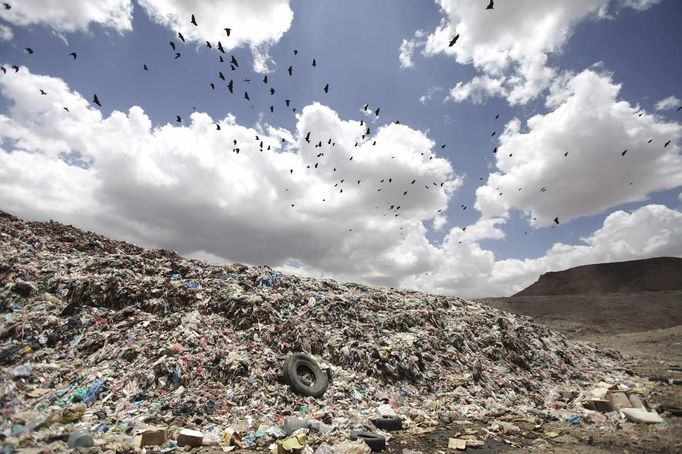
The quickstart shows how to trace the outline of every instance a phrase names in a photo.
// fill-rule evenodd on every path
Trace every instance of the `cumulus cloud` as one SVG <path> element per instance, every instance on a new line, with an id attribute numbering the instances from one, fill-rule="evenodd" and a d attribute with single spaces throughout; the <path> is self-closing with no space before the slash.
<path id="1" fill-rule="evenodd" d="M 0 79 L 0 89 L 10 105 L 8 114 L 0 116 L 0 207 L 28 218 L 52 218 L 151 246 L 174 248 L 186 254 L 210 254 L 232 261 L 280 266 L 300 261 L 309 272 L 321 272 L 351 279 L 394 284 L 424 266 L 424 257 L 429 248 L 424 224 L 438 218 L 437 211 L 445 208 L 452 193 L 462 184 L 449 162 L 433 154 L 434 143 L 424 133 L 396 123 L 380 127 L 373 136 L 360 139 L 366 128 L 357 120 L 343 120 L 331 109 L 319 104 L 306 106 L 298 117 L 295 132 L 260 125 L 254 128 L 239 125 L 233 116 L 216 120 L 203 113 L 193 113 L 184 126 L 166 125 L 155 128 L 141 107 L 131 107 L 128 112 L 115 111 L 107 118 L 58 78 L 32 74 L 24 68 Z M 45 97 L 38 94 L 40 87 L 48 93 Z M 304 139 L 310 131 L 310 144 Z"/>
<path id="2" fill-rule="evenodd" d="M 99 0 L 95 2 L 87 0 L 72 0 L 56 2 L 44 0 L 20 0 L 12 3 L 12 8 L 3 12 L 3 19 L 18 26 L 39 25 L 48 27 L 58 32 L 67 32 L 86 31 L 92 23 L 121 32 L 132 30 L 132 20 L 133 6 L 131 0 Z"/>
<path id="3" fill-rule="evenodd" d="M 547 100 L 548 107 L 555 109 L 544 115 L 537 115 L 529 119 L 525 131 L 520 121 L 515 119 L 505 126 L 495 158 L 497 170 L 489 175 L 486 184 L 477 189 L 475 206 L 486 217 L 506 217 L 510 209 L 520 209 L 529 216 L 531 224 L 537 227 L 550 225 L 556 216 L 562 221 L 600 212 L 623 203 L 645 200 L 650 193 L 679 187 L 682 182 L 682 160 L 679 143 L 682 136 L 682 126 L 641 110 L 618 98 L 620 86 L 613 83 L 609 75 L 587 69 L 579 74 L 564 78 L 553 86 Z"/>
<path id="4" fill-rule="evenodd" d="M 3 25 L 0 25 L 0 41 L 8 41 L 12 40 L 13 36 L 13 32 L 11 28 L 7 26 Z"/>
<path id="5" fill-rule="evenodd" d="M 661 100 L 655 105 L 655 109 L 659 111 L 674 110 L 678 109 L 678 108 L 682 107 L 682 101 L 673 95 L 668 97 Z"/>
<path id="6" fill-rule="evenodd" d="M 207 41 L 215 44 L 220 41 L 225 49 L 228 50 L 245 45 L 250 47 L 254 58 L 254 69 L 259 72 L 267 72 L 269 59 L 268 53 L 270 46 L 276 43 L 290 27 L 293 19 L 293 13 L 288 0 L 229 1 L 223 0 L 139 0 L 140 5 L 154 21 L 182 34 L 186 39 L 200 43 Z M 190 23 L 192 13 L 197 18 L 197 27 Z M 226 36 L 225 28 L 231 28 L 230 37 Z"/>
<path id="7" fill-rule="evenodd" d="M 486 10 L 480 2 L 468 0 L 436 0 L 442 11 L 443 18 L 439 26 L 422 41 L 425 55 L 445 54 L 454 57 L 459 64 L 472 65 L 483 74 L 470 83 L 462 83 L 454 89 L 451 98 L 457 101 L 462 101 L 473 95 L 479 101 L 487 91 L 488 96 L 505 96 L 511 104 L 524 104 L 540 95 L 550 84 L 556 73 L 547 63 L 550 56 L 561 52 L 562 48 L 570 37 L 576 24 L 590 18 L 606 18 L 610 0 L 558 0 L 554 1 L 520 0 L 513 2 L 499 2 L 493 11 Z M 625 7 L 643 10 L 655 4 L 656 0 L 619 0 L 612 3 L 616 9 Z M 450 41 L 457 34 L 461 35 L 455 46 L 449 47 Z M 413 40 L 410 45 L 413 49 L 421 44 Z"/>

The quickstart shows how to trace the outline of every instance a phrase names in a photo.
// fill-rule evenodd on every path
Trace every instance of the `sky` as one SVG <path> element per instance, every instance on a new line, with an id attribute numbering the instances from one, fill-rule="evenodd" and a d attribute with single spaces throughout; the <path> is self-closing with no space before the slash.
<path id="1" fill-rule="evenodd" d="M 0 209 L 29 220 L 55 220 L 149 247 L 174 249 L 182 254 L 219 263 L 266 265 L 290 273 L 473 298 L 510 295 L 535 282 L 542 273 L 587 264 L 682 254 L 682 89 L 679 83 L 682 4 L 674 0 L 500 0 L 487 10 L 488 0 L 341 0 L 119 0 L 52 2 L 42 0 L 10 0 L 0 7 L 0 170 Z"/>

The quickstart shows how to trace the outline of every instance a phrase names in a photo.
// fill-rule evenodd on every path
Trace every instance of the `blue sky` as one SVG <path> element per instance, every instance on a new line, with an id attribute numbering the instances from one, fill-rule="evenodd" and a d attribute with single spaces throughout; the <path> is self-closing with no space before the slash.
<path id="1" fill-rule="evenodd" d="M 0 24 L 12 35 L 0 43 L 0 65 L 23 65 L 19 73 L 0 74 L 1 147 L 5 171 L 0 170 L 0 208 L 31 219 L 52 218 L 153 247 L 171 247 L 183 253 L 213 260 L 266 264 L 297 273 L 472 296 L 509 294 L 532 282 L 542 272 L 585 263 L 682 254 L 680 126 L 679 87 L 682 5 L 672 0 L 590 0 L 557 2 L 555 6 L 524 0 L 512 7 L 500 1 L 494 11 L 484 11 L 484 1 L 265 1 L 255 4 L 239 0 L 215 3 L 240 11 L 241 17 L 225 15 L 232 39 L 202 11 L 211 11 L 211 1 L 115 0 L 104 1 L 97 17 L 76 1 L 65 13 L 41 9 L 38 2 L 26 0 L 0 12 Z M 371 143 L 382 127 L 385 160 L 370 157 L 371 165 L 356 167 L 346 160 L 326 177 L 289 181 L 273 170 L 293 163 L 302 169 L 325 158 L 311 160 L 299 129 L 312 125 L 341 134 L 366 121 L 372 135 L 362 153 L 372 153 Z M 273 148 L 287 138 L 271 170 L 258 170 L 259 160 L 228 166 L 219 153 L 231 153 L 232 138 L 241 134 L 268 137 Z M 374 189 L 320 210 L 318 191 L 346 179 L 380 186 L 393 170 L 403 186 L 380 201 Z M 91 101 L 95 92 L 104 105 L 98 111 L 91 103 L 69 117 L 84 129 L 79 137 L 37 92 L 43 76 L 65 82 L 63 99 Z M 240 65 L 234 72 L 203 39 L 221 36 Z M 656 137 L 655 156 L 626 165 L 622 151 L 647 153 L 643 136 Z M 498 89 L 453 90 L 483 77 L 496 81 Z M 377 214 L 402 202 L 404 217 L 390 220 Z M 202 124 L 228 119 L 219 139 Z M 235 93 L 229 95 L 218 71 L 234 81 Z M 292 20 L 269 14 L 274 8 L 290 9 Z M 70 156 L 82 156 L 92 164 L 78 170 Z M 463 38 L 451 48 L 442 42 L 461 30 Z M 380 117 L 364 116 L 362 107 L 381 108 Z M 254 53 L 267 56 L 267 70 L 254 63 Z M 257 28 L 239 29 L 245 23 L 256 23 L 268 32 L 263 39 Z M 407 43 L 413 46 L 409 65 L 400 54 Z M 522 162 L 506 161 L 507 155 L 534 154 Z M 596 112 L 596 119 L 581 125 L 582 112 Z M 182 56 L 176 60 L 168 41 L 175 41 Z M 190 25 L 188 11 L 197 12 L 198 28 Z M 31 163 L 42 171 L 11 171 Z M 645 112 L 640 125 L 628 111 Z M 129 110 L 137 105 L 148 126 Z M 569 152 L 564 161 L 542 160 Z M 181 28 L 189 41 L 182 44 L 176 34 Z M 437 208 L 446 215 L 433 224 Z M 670 106 L 655 106 L 662 100 L 671 97 Z M 528 127 L 534 115 L 541 126 Z M 404 188 L 413 199 L 400 198 Z M 663 137 L 672 143 L 661 150 Z M 284 105 L 289 98 L 296 113 Z M 613 152 L 613 162 L 602 156 Z"/>

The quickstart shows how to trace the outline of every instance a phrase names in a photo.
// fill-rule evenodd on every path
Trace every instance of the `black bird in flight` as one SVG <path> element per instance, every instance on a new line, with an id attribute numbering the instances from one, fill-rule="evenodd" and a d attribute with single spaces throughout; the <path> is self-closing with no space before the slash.
<path id="1" fill-rule="evenodd" d="M 294 55 L 297 55 L 298 54 L 298 50 L 294 49 L 293 51 Z"/>
<path id="2" fill-rule="evenodd" d="M 560 224 L 558 217 L 555 217 L 554 220 L 555 224 L 558 224 L 556 225 Z"/>
<path id="3" fill-rule="evenodd" d="M 178 36 L 181 41 L 184 42 L 185 42 L 185 39 L 183 35 L 181 34 L 183 33 L 178 32 Z"/>
<path id="4" fill-rule="evenodd" d="M 44 90 L 40 89 L 41 96 L 42 95 L 47 95 L 47 94 Z"/>
<path id="5" fill-rule="evenodd" d="M 671 140 L 669 140 L 664 144 L 664 148 L 668 148 L 667 147 L 671 142 Z"/>
<path id="6" fill-rule="evenodd" d="M 63 107 L 64 110 L 68 112 L 70 112 L 68 108 L 67 107 Z"/>
<path id="7" fill-rule="evenodd" d="M 363 108 L 365 112 L 366 111 L 367 111 L 369 105 L 367 104 L 365 104 Z"/>
<path id="8" fill-rule="evenodd" d="M 196 26 L 198 25 L 196 21 L 195 15 L 193 13 L 191 16 L 191 23 Z"/>
<path id="9" fill-rule="evenodd" d="M 328 93 L 329 91 L 329 84 L 326 84 L 323 89 L 325 93 Z"/>
<path id="10" fill-rule="evenodd" d="M 490 10 L 494 9 L 494 0 L 490 0 L 489 4 L 487 5 L 486 10 Z"/>
<path id="11" fill-rule="evenodd" d="M 621 156 L 625 156 L 625 154 L 626 154 L 628 150 L 626 148 L 621 154 Z"/>
<path id="12" fill-rule="evenodd" d="M 209 49 L 213 48 L 212 47 L 211 43 L 208 41 L 206 41 L 206 44 Z"/>
<path id="13" fill-rule="evenodd" d="M 274 107 L 272 104 L 270 107 L 270 112 L 273 113 L 274 113 Z"/>
<path id="14" fill-rule="evenodd" d="M 499 119 L 500 114 L 497 114 L 495 117 L 495 119 Z"/>
<path id="15" fill-rule="evenodd" d="M 93 103 L 99 106 L 99 107 L 103 107 L 102 106 L 98 97 L 95 93 L 93 99 Z"/>
<path id="16" fill-rule="evenodd" d="M 146 71 L 148 71 L 148 66 L 145 64 L 143 64 L 143 69 Z"/>
<path id="17" fill-rule="evenodd" d="M 221 129 L 220 125 L 218 124 L 216 124 L 216 130 L 220 131 Z"/>
<path id="18" fill-rule="evenodd" d="M 268 83 L 268 79 L 267 75 L 268 74 L 264 75 L 263 82 L 267 84 Z"/>
<path id="19" fill-rule="evenodd" d="M 11 9 L 11 5 L 7 3 L 3 3 L 4 8 L 7 10 Z"/>
<path id="20" fill-rule="evenodd" d="M 270 95 L 274 95 L 275 94 L 275 90 L 274 88 L 270 88 Z"/>
<path id="21" fill-rule="evenodd" d="M 76 60 L 77 58 L 77 54 L 76 52 L 72 52 L 68 55 L 72 56 L 73 60 Z"/>
<path id="22" fill-rule="evenodd" d="M 179 116 L 176 116 L 176 121 L 177 123 L 181 123 L 182 121 L 182 120 L 181 116 L 177 115 Z"/>
<path id="23" fill-rule="evenodd" d="M 222 72 L 219 71 L 219 78 L 222 80 L 226 80 Z"/>
<path id="24" fill-rule="evenodd" d="M 291 106 L 290 105 L 290 101 L 291 100 L 287 99 L 285 101 L 287 107 Z"/>
<path id="25" fill-rule="evenodd" d="M 215 87 L 214 83 L 210 83 L 210 85 L 213 91 L 214 89 L 215 91 Z"/>
<path id="26" fill-rule="evenodd" d="M 176 50 L 176 44 L 172 41 L 169 42 L 169 43 L 172 49 L 175 50 Z"/>
<path id="27" fill-rule="evenodd" d="M 293 67 L 291 66 L 290 66 L 287 71 L 288 71 L 289 75 L 291 76 L 293 71 Z"/>
<path id="28" fill-rule="evenodd" d="M 19 72 L 19 68 L 20 70 L 19 66 L 15 65 L 10 66 L 15 70 L 15 73 Z"/>
<path id="29" fill-rule="evenodd" d="M 233 72 L 234 70 L 235 72 L 236 68 L 235 66 L 231 64 L 230 67 Z"/>
<path id="30" fill-rule="evenodd" d="M 230 64 L 234 65 L 236 67 L 240 66 L 239 65 L 237 61 L 233 55 L 232 54 Z"/>
<path id="31" fill-rule="evenodd" d="M 224 28 L 224 30 L 226 33 L 227 37 L 229 37 L 231 32 L 231 28 Z"/>
<path id="32" fill-rule="evenodd" d="M 305 139 L 307 143 L 310 143 L 310 134 L 312 133 L 308 132 L 307 133 L 304 139 Z"/>
<path id="33" fill-rule="evenodd" d="M 230 80 L 230 81 L 227 86 L 228 89 L 230 93 L 233 93 L 233 80 Z"/>
<path id="34" fill-rule="evenodd" d="M 376 116 L 378 117 L 380 112 L 380 108 L 377 108 L 375 112 L 375 116 Z"/>
<path id="35" fill-rule="evenodd" d="M 218 49 L 221 53 L 225 54 L 225 51 L 223 47 L 221 42 L 219 40 L 218 42 Z"/>
<path id="36" fill-rule="evenodd" d="M 246 93 L 245 91 L 244 97 L 246 100 L 250 100 L 250 98 L 247 91 Z"/>
<path id="37" fill-rule="evenodd" d="M 312 66 L 315 67 L 316 67 L 316 59 L 313 59 L 312 62 Z"/>
<path id="38" fill-rule="evenodd" d="M 677 108 L 676 111 L 677 112 L 682 111 L 682 106 L 681 106 Z"/>
<path id="39" fill-rule="evenodd" d="M 174 59 L 176 59 L 180 58 L 181 54 L 182 53 L 176 52 Z"/>
<path id="40" fill-rule="evenodd" d="M 33 49 L 28 47 L 24 49 L 26 50 L 26 52 L 30 55 L 34 53 Z"/>
<path id="41" fill-rule="evenodd" d="M 7 73 L 7 71 L 5 67 L 0 66 L 0 70 L 5 74 Z"/>
<path id="42" fill-rule="evenodd" d="M 453 47 L 456 43 L 460 36 L 460 34 L 456 34 L 449 43 L 449 47 Z"/>

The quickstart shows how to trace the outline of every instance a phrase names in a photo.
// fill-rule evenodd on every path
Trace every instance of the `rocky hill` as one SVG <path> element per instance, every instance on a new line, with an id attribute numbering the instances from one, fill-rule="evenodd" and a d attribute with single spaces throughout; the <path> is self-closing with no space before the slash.
<path id="1" fill-rule="evenodd" d="M 682 258 L 672 257 L 659 257 L 646 259 L 620 262 L 595 264 L 580 266 L 557 272 L 549 272 L 541 275 L 538 281 L 513 296 L 522 296 L 577 295 L 619 293 L 634 293 L 658 291 L 682 291 Z"/>

